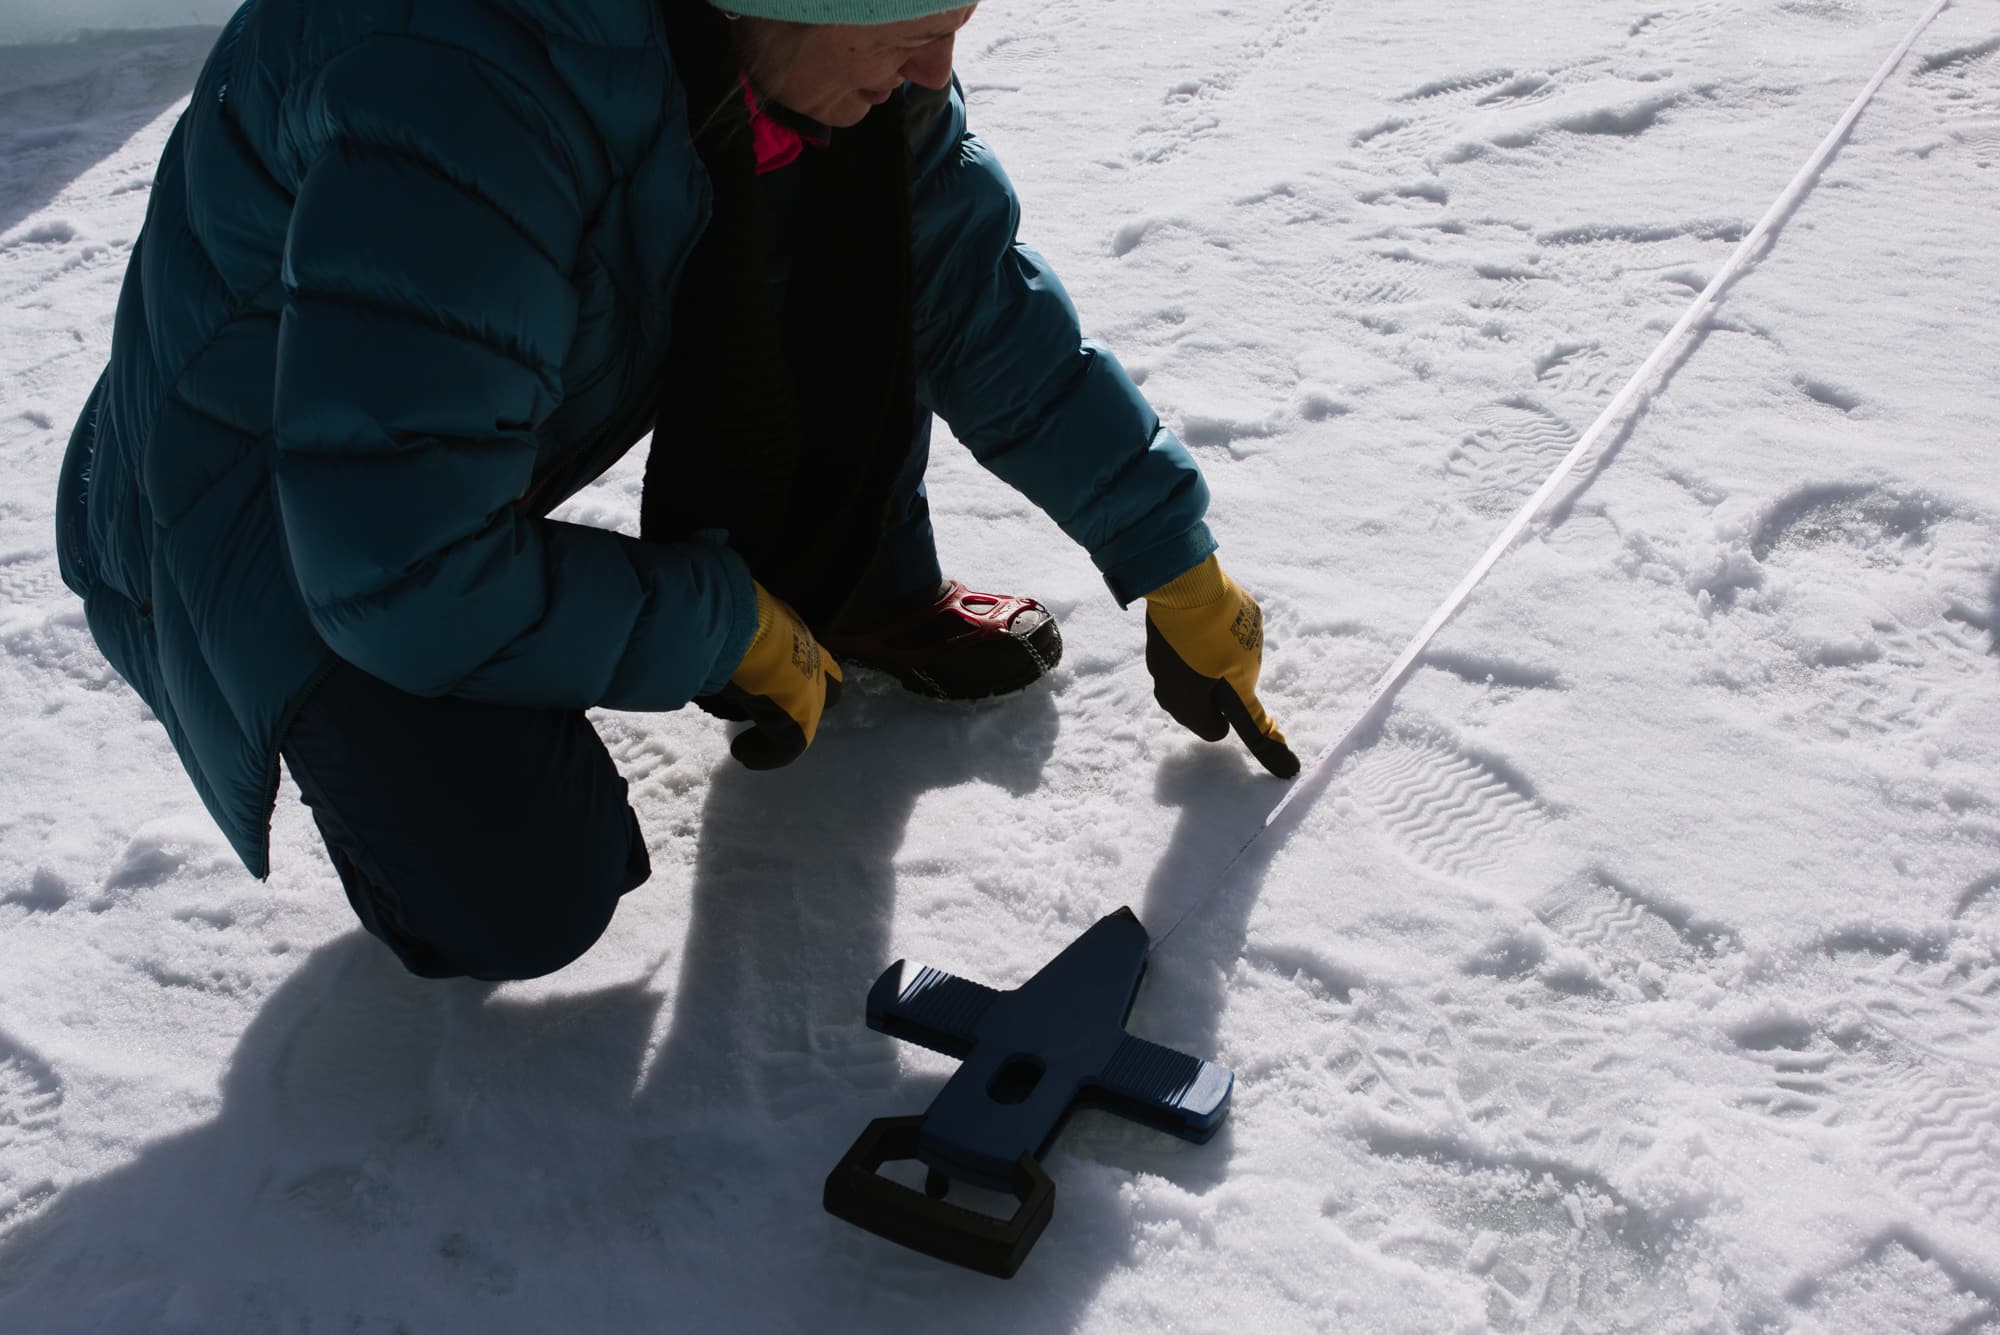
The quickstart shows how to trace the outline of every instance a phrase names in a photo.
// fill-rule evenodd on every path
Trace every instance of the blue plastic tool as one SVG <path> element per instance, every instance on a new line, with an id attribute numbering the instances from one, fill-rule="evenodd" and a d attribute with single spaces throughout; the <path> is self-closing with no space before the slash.
<path id="1" fill-rule="evenodd" d="M 1098 1107 L 1199 1144 L 1211 1139 L 1226 1114 L 1234 1075 L 1219 1065 L 1129 1035 L 1124 1028 L 1145 971 L 1151 941 L 1136 915 L 1125 907 L 1099 921 L 1025 984 L 1006 992 L 901 960 L 881 975 L 867 998 L 869 1027 L 960 1059 L 963 1063 L 923 1116 L 874 1120 L 826 1181 L 826 1210 L 876 1234 L 934 1257 L 1001 1277 L 1012 1277 L 1053 1215 L 1054 1188 L 1039 1160 L 1077 1107 Z M 954 1180 L 1014 1195 L 1018 1206 L 1012 1218 L 1003 1221 L 944 1200 Z M 879 1174 L 883 1163 L 914 1158 L 931 1170 L 921 1193 Z"/>

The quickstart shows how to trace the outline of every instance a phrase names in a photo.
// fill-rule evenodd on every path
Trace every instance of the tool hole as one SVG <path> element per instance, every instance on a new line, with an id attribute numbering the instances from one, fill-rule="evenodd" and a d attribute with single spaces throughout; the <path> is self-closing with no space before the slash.
<path id="1" fill-rule="evenodd" d="M 997 1071 L 988 1086 L 989 1097 L 997 1103 L 1009 1105 L 1022 1103 L 1032 1094 L 1045 1071 L 1044 1063 L 1038 1058 L 1028 1055 L 1018 1055 L 1009 1058 Z"/>

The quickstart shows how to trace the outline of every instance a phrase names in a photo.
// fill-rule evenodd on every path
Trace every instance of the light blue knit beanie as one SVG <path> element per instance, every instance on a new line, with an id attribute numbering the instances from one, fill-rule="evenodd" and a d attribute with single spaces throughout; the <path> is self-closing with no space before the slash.
<path id="1" fill-rule="evenodd" d="M 872 25 L 911 20 L 966 7 L 974 0 L 710 0 L 716 7 L 738 15 L 775 19 L 806 24 Z"/>

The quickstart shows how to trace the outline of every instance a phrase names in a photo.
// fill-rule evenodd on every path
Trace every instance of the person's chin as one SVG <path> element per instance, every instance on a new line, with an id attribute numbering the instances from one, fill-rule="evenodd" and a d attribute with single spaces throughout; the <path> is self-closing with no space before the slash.
<path id="1" fill-rule="evenodd" d="M 856 91 L 838 99 L 837 103 L 826 110 L 826 114 L 815 117 L 833 128 L 851 127 L 863 120 L 870 111 L 889 100 L 887 96 L 872 96 L 864 91 Z"/>

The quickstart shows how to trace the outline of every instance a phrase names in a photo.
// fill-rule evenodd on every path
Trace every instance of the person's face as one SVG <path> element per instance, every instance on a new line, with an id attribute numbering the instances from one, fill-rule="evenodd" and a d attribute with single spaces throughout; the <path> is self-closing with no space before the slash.
<path id="1" fill-rule="evenodd" d="M 924 18 L 880 25 L 795 25 L 745 17 L 742 22 L 750 26 L 749 73 L 766 95 L 785 108 L 829 126 L 842 127 L 858 124 L 872 107 L 885 102 L 905 80 L 933 89 L 945 88 L 951 79 L 954 36 L 972 16 L 974 4 Z"/>

